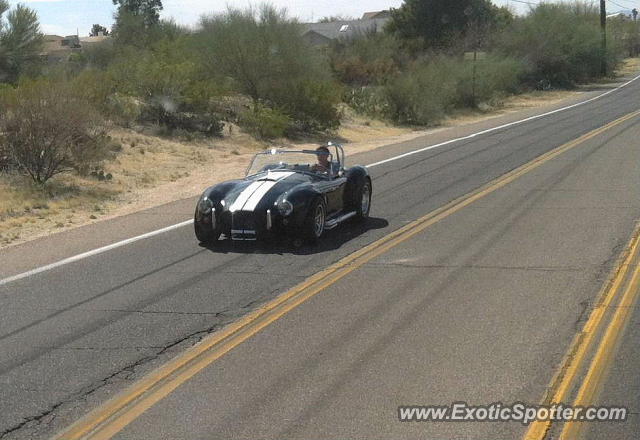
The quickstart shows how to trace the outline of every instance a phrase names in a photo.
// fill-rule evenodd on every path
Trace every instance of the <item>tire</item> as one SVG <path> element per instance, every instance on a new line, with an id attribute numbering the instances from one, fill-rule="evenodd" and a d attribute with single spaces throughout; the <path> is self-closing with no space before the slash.
<path id="1" fill-rule="evenodd" d="M 302 238 L 307 242 L 312 244 L 317 242 L 324 232 L 324 230 L 326 219 L 326 205 L 321 197 L 317 197 L 312 203 L 305 219 L 302 230 Z"/>
<path id="2" fill-rule="evenodd" d="M 208 229 L 199 224 L 196 217 L 194 217 L 194 229 L 197 240 L 201 243 L 205 245 L 211 245 L 215 244 L 218 240 L 221 234 L 219 226 L 214 229 Z"/>
<path id="3" fill-rule="evenodd" d="M 357 198 L 355 202 L 355 206 L 356 214 L 355 219 L 358 221 L 362 221 L 366 220 L 369 216 L 371 206 L 372 192 L 372 186 L 370 181 L 367 177 L 364 183 L 357 193 Z"/>

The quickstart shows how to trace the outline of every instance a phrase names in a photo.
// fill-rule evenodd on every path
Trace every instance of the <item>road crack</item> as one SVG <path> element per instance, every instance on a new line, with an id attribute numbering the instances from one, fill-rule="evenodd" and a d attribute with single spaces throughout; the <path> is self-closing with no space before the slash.
<path id="1" fill-rule="evenodd" d="M 137 369 L 144 365 L 153 361 L 174 348 L 191 340 L 190 346 L 196 345 L 206 336 L 216 331 L 224 325 L 224 323 L 217 323 L 203 330 L 199 330 L 172 341 L 159 348 L 159 350 L 152 354 L 141 358 L 121 368 L 105 377 L 82 388 L 78 391 L 71 394 L 43 411 L 35 415 L 25 417 L 18 423 L 10 427 L 0 431 L 0 439 L 4 439 L 24 429 L 31 429 L 35 430 L 44 426 L 51 427 L 57 416 L 56 412 L 63 406 L 85 401 L 92 395 L 106 386 L 112 385 L 119 381 L 130 381 L 135 379 Z M 225 317 L 225 312 L 218 312 L 215 316 Z"/>

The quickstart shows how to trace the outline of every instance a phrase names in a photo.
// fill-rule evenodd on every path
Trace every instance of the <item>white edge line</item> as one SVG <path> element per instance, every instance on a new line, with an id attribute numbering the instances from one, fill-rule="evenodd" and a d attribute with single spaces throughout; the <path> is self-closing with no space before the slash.
<path id="1" fill-rule="evenodd" d="M 457 142 L 470 139 L 493 132 L 558 113 L 581 106 L 602 98 L 627 86 L 636 80 L 640 79 L 639 75 L 615 88 L 606 92 L 584 101 L 565 107 L 502 125 L 437 144 L 409 152 L 367 165 L 367 168 L 372 168 L 387 163 Z M 60 267 L 65 265 L 121 247 L 177 229 L 193 224 L 193 220 L 190 219 L 183 222 L 147 233 L 64 259 L 48 265 L 44 266 L 0 280 L 0 286 Z"/>
<path id="2" fill-rule="evenodd" d="M 403 158 L 461 141 L 470 139 L 493 132 L 551 115 L 584 105 L 604 97 L 625 87 L 640 78 L 640 76 L 636 76 L 636 77 L 613 89 L 589 99 L 572 105 L 537 115 L 478 132 L 474 133 L 470 135 L 454 139 L 420 149 L 411 151 L 397 156 L 367 165 L 368 169 L 374 167 Z"/>
<path id="3" fill-rule="evenodd" d="M 160 229 L 118 242 L 64 259 L 51 264 L 47 265 L 0 280 L 0 286 L 47 271 L 93 256 L 142 240 L 168 232 L 194 223 L 192 219 Z"/>

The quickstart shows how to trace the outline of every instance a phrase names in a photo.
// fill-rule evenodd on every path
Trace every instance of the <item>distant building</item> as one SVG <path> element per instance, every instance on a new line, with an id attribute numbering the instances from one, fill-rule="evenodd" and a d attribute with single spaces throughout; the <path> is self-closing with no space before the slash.
<path id="1" fill-rule="evenodd" d="M 380 11 L 368 12 L 364 13 L 362 18 L 363 20 L 374 19 L 387 19 L 391 18 L 391 11 L 389 10 L 382 10 L 384 11 Z"/>
<path id="2" fill-rule="evenodd" d="M 76 35 L 68 36 L 64 37 L 55 35 L 44 35 L 44 47 L 41 55 L 49 63 L 53 64 L 68 61 L 70 57 L 73 53 L 80 53 L 83 49 L 97 44 L 101 44 L 110 41 L 111 37 L 107 36 L 85 37 L 80 38 Z"/>
<path id="3" fill-rule="evenodd" d="M 97 36 L 81 37 L 80 40 L 81 47 L 84 48 L 92 47 L 96 45 L 106 44 L 110 44 L 112 41 L 112 37 L 101 33 L 100 32 Z"/>
<path id="4" fill-rule="evenodd" d="M 389 11 L 381 11 L 375 12 L 365 13 L 362 19 L 356 20 L 344 20 L 322 23 L 308 23 L 304 25 L 303 38 L 311 44 L 316 46 L 323 45 L 327 45 L 333 41 L 344 39 L 348 39 L 359 38 L 368 34 L 373 33 L 382 32 L 390 18 Z"/>
<path id="5" fill-rule="evenodd" d="M 68 60 L 72 53 L 79 51 L 81 47 L 78 36 L 69 36 L 65 37 L 54 35 L 44 35 L 44 45 L 43 52 L 40 54 L 50 63 L 63 62 Z"/>

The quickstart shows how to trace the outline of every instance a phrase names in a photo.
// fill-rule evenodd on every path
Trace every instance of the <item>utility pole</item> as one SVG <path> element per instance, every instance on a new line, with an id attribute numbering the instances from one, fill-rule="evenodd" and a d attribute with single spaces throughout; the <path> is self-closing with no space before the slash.
<path id="1" fill-rule="evenodd" d="M 607 35 L 606 26 L 607 22 L 606 9 L 606 0 L 600 0 L 600 16 L 602 39 L 602 49 L 601 68 L 601 72 L 603 76 L 607 76 Z"/>

